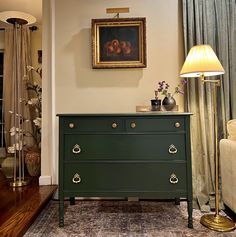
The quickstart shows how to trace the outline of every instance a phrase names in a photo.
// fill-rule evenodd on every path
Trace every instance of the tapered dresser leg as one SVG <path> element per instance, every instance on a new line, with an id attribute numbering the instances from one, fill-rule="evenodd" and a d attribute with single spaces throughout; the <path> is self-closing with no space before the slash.
<path id="1" fill-rule="evenodd" d="M 192 200 L 188 200 L 187 202 L 188 212 L 188 228 L 193 228 L 193 223 L 192 214 L 193 210 L 192 205 Z"/>
<path id="2" fill-rule="evenodd" d="M 175 198 L 175 205 L 180 205 L 180 198 Z"/>
<path id="3" fill-rule="evenodd" d="M 74 197 L 70 197 L 70 205 L 75 205 L 75 198 Z"/>
<path id="4" fill-rule="evenodd" d="M 64 201 L 65 200 L 61 199 L 59 201 L 59 227 L 64 227 Z"/>

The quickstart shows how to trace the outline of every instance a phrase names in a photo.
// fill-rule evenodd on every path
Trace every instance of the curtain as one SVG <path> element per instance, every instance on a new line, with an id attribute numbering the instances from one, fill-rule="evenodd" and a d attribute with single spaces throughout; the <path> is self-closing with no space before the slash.
<path id="1" fill-rule="evenodd" d="M 18 82 L 16 84 L 22 87 L 22 92 L 23 92 L 21 97 L 22 101 L 22 111 L 21 113 L 25 121 L 30 118 L 30 113 L 29 108 L 25 105 L 28 100 L 28 92 L 25 87 L 25 75 L 27 75 L 27 66 L 32 64 L 31 63 L 30 38 L 30 33 L 29 29 L 23 27 L 9 28 L 5 29 L 5 39 L 4 62 L 3 90 L 4 110 L 4 117 L 5 125 L 4 129 L 5 133 L 5 139 L 6 147 L 9 147 L 13 145 L 15 141 L 14 142 L 13 136 L 10 135 L 10 130 L 14 125 L 14 114 L 16 110 L 15 105 L 18 101 L 14 101 L 14 90 L 15 92 L 14 84 L 14 80 Z M 32 133 L 32 127 L 31 123 L 26 122 L 24 125 L 24 129 Z M 33 140 L 29 137 L 26 137 L 24 141 L 28 144 L 32 144 Z M 29 76 L 29 80 L 32 80 L 30 73 Z"/>
<path id="2" fill-rule="evenodd" d="M 215 51 L 225 70 L 225 75 L 218 77 L 222 79 L 222 85 L 218 91 L 218 99 L 217 103 L 219 139 L 226 136 L 226 122 L 231 118 L 236 116 L 236 49 L 235 45 L 236 39 L 235 23 L 236 17 L 235 13 L 236 5 L 236 0 L 182 0 L 183 8 L 183 18 L 184 36 L 185 54 L 186 56 L 192 46 L 200 44 L 209 44 Z M 202 211 L 209 211 L 214 205 L 215 182 L 214 179 L 214 156 L 215 152 L 214 147 L 213 107 L 212 96 L 212 85 L 206 83 L 203 85 L 200 80 L 192 78 L 187 85 L 187 110 L 193 112 L 191 123 L 192 157 L 193 173 L 193 197 L 198 203 Z"/>

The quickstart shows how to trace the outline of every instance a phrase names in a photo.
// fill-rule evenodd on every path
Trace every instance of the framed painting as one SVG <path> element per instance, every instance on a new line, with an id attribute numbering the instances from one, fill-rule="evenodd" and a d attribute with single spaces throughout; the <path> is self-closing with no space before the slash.
<path id="1" fill-rule="evenodd" d="M 114 18 L 112 19 L 92 19 L 92 67 L 100 69 L 103 68 L 144 68 L 147 66 L 146 57 L 146 18 Z"/>

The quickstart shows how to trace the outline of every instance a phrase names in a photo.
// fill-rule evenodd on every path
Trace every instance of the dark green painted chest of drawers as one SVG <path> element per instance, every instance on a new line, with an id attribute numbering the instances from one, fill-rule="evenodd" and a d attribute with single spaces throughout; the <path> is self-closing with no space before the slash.
<path id="1" fill-rule="evenodd" d="M 188 226 L 192 228 L 192 181 L 191 166 L 190 133 L 189 129 L 190 113 L 170 113 L 157 112 L 153 113 L 111 114 L 60 114 L 59 117 L 59 225 L 64 226 L 64 198 L 67 197 L 73 198 L 77 196 L 84 197 L 132 197 L 166 199 L 171 199 L 186 198 L 188 205 Z"/>

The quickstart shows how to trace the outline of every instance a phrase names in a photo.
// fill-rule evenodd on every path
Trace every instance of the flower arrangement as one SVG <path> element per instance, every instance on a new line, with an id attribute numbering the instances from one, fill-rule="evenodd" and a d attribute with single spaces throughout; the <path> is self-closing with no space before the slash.
<path id="1" fill-rule="evenodd" d="M 11 146 L 8 147 L 8 153 L 15 153 L 16 151 L 20 151 L 24 149 L 27 144 L 25 144 L 25 139 L 22 138 L 25 137 L 30 137 L 34 138 L 35 148 L 40 149 L 41 147 L 41 128 L 42 108 L 42 104 L 41 106 L 42 98 L 42 93 L 41 80 L 42 72 L 41 68 L 35 69 L 35 68 L 31 66 L 27 66 L 28 73 L 29 72 L 33 71 L 34 72 L 38 75 L 38 78 L 32 83 L 29 79 L 27 75 L 25 77 L 25 89 L 29 91 L 29 99 L 28 101 L 24 100 L 25 102 L 25 106 L 29 106 L 31 116 L 33 119 L 29 118 L 25 118 L 21 115 L 19 115 L 20 117 L 20 126 L 18 127 L 13 126 L 10 130 L 10 137 L 14 137 L 14 141 L 15 143 Z M 32 122 L 33 127 L 32 125 L 33 130 L 32 132 L 25 129 L 26 126 L 24 124 L 29 122 Z M 13 114 L 13 113 L 14 112 L 10 111 L 9 112 Z"/>
<path id="2" fill-rule="evenodd" d="M 180 94 L 184 94 L 184 87 L 187 82 L 187 81 L 183 79 L 175 88 L 173 93 L 170 93 L 169 91 L 170 85 L 165 81 L 158 82 L 158 85 L 156 89 L 154 90 L 155 94 L 155 98 L 159 97 L 158 96 L 158 93 L 160 93 L 166 97 L 172 97 L 176 94 L 178 93 Z"/>
<path id="3" fill-rule="evenodd" d="M 7 150 L 8 150 L 8 153 L 15 153 L 16 149 L 17 151 L 22 150 L 23 146 L 23 142 L 21 138 L 20 140 L 21 133 L 22 135 L 22 130 L 13 126 L 10 130 L 10 136 L 15 136 L 15 143 L 11 146 L 9 146 Z"/>
<path id="4" fill-rule="evenodd" d="M 41 131 L 42 111 L 42 69 L 40 68 L 35 69 L 35 68 L 31 66 L 27 66 L 28 72 L 32 72 L 37 73 L 38 77 L 32 84 L 28 79 L 26 83 L 26 88 L 30 93 L 32 97 L 26 102 L 26 105 L 30 106 L 34 120 L 33 118 L 33 130 L 32 137 L 34 138 L 37 148 L 40 149 L 41 147 Z"/>

